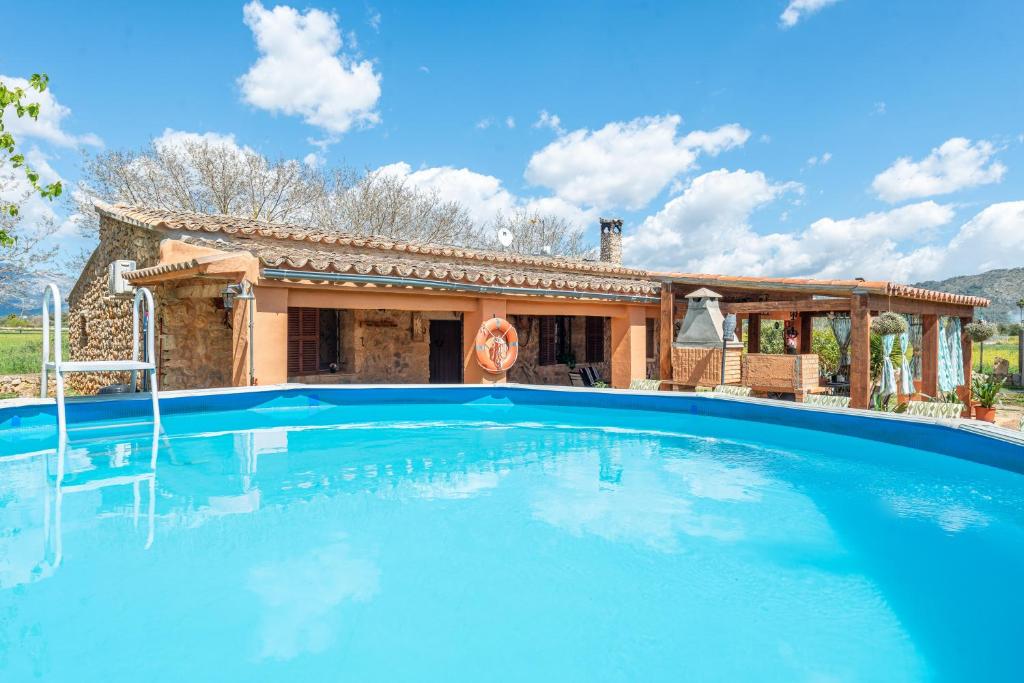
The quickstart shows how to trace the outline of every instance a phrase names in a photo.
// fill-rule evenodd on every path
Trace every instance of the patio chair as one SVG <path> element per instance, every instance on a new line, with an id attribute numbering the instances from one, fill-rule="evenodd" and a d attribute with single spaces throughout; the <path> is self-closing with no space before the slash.
<path id="1" fill-rule="evenodd" d="M 573 370 L 568 372 L 570 386 L 574 386 L 583 387 L 587 386 L 579 370 Z"/>
<path id="2" fill-rule="evenodd" d="M 804 398 L 804 403 L 813 406 L 844 408 L 848 408 L 851 400 L 850 397 L 844 396 L 821 394 L 809 394 Z"/>
<path id="3" fill-rule="evenodd" d="M 963 405 L 959 403 L 920 401 L 911 400 L 907 404 L 906 414 L 915 416 L 946 419 L 953 419 L 961 417 L 963 410 Z"/>
<path id="4" fill-rule="evenodd" d="M 743 386 L 723 385 L 718 385 L 714 388 L 713 392 L 732 396 L 743 397 L 747 397 L 751 396 L 752 388 Z"/>
<path id="5" fill-rule="evenodd" d="M 653 379 L 635 378 L 630 381 L 629 389 L 636 390 L 657 391 L 660 389 L 662 381 L 659 379 Z"/>
<path id="6" fill-rule="evenodd" d="M 593 386 L 597 383 L 602 381 L 602 378 L 598 375 L 596 370 L 591 366 L 580 366 L 579 370 L 582 377 L 587 386 Z"/>

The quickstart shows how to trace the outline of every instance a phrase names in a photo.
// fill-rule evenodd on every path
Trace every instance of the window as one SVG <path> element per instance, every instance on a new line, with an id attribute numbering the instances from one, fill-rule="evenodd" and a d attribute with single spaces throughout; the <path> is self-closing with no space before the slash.
<path id="1" fill-rule="evenodd" d="M 586 362 L 591 363 L 598 363 L 605 361 L 605 322 L 604 318 L 598 317 L 587 317 L 585 328 L 585 352 Z"/>
<path id="2" fill-rule="evenodd" d="M 289 375 L 299 375 L 317 373 L 319 366 L 319 342 L 320 322 L 319 309 L 313 308 L 288 307 L 287 371 Z"/>
<path id="3" fill-rule="evenodd" d="M 646 355 L 648 360 L 655 359 L 656 337 L 656 320 L 652 318 L 646 318 Z"/>
<path id="4" fill-rule="evenodd" d="M 549 316 L 539 317 L 539 352 L 538 361 L 539 365 L 554 365 L 557 361 L 556 318 Z"/>

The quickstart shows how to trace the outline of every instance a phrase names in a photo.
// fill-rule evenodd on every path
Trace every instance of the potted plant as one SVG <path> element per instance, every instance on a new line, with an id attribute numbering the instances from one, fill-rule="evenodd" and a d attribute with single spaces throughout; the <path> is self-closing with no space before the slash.
<path id="1" fill-rule="evenodd" d="M 980 420 L 994 423 L 996 412 L 995 408 L 999 393 L 1004 385 L 1005 379 L 998 379 L 991 375 L 978 374 L 973 377 L 971 385 L 972 396 L 978 403 L 975 409 L 975 417 Z"/>

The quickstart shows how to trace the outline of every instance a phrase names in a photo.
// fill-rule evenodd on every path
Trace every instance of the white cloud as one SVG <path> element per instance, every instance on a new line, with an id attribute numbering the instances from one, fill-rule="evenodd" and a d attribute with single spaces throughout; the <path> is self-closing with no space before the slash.
<path id="1" fill-rule="evenodd" d="M 493 120 L 491 117 L 487 117 L 478 121 L 475 125 L 475 128 L 479 130 L 484 130 L 488 128 L 493 124 Z"/>
<path id="2" fill-rule="evenodd" d="M 367 23 L 375 32 L 379 32 L 382 18 L 381 13 L 377 10 L 372 8 L 368 8 L 368 16 Z"/>
<path id="3" fill-rule="evenodd" d="M 965 223 L 935 261 L 934 272 L 928 273 L 923 267 L 920 279 L 935 277 L 942 278 L 960 274 L 980 272 L 992 269 L 1020 267 L 1024 262 L 1024 201 L 1013 201 L 993 204 L 985 208 Z"/>
<path id="4" fill-rule="evenodd" d="M 418 67 L 418 70 L 423 73 L 427 74 L 431 73 L 429 67 L 422 65 Z"/>
<path id="5" fill-rule="evenodd" d="M 887 105 L 885 101 L 874 102 L 873 111 L 871 112 L 875 115 L 884 115 L 887 110 Z"/>
<path id="6" fill-rule="evenodd" d="M 518 197 L 504 187 L 501 180 L 493 176 L 478 173 L 466 168 L 442 167 L 426 167 L 413 171 L 408 163 L 398 162 L 378 168 L 375 172 L 399 176 L 418 188 L 437 193 L 445 201 L 457 201 L 465 206 L 474 220 L 479 224 L 491 222 L 498 213 L 507 215 L 517 210 L 523 210 L 561 217 L 584 229 L 597 221 L 596 211 L 584 209 L 556 197 Z"/>
<path id="7" fill-rule="evenodd" d="M 511 129 L 516 127 L 516 119 L 510 115 L 506 117 L 505 122 L 506 127 Z"/>
<path id="8" fill-rule="evenodd" d="M 549 128 L 560 135 L 565 132 L 561 125 L 561 121 L 559 115 L 550 114 L 547 110 L 542 110 L 537 121 L 533 125 L 534 128 Z"/>
<path id="9" fill-rule="evenodd" d="M 213 132 L 199 133 L 187 131 L 182 131 L 166 128 L 161 135 L 153 140 L 154 147 L 165 149 L 184 149 L 186 144 L 206 143 L 214 146 L 223 147 L 237 153 L 253 150 L 247 146 L 239 146 L 233 134 L 224 134 Z"/>
<path id="10" fill-rule="evenodd" d="M 613 122 L 596 131 L 582 129 L 565 133 L 531 157 L 524 176 L 530 183 L 550 188 L 560 197 L 571 203 L 609 208 L 621 206 L 631 209 L 642 208 L 680 173 L 694 167 L 698 156 L 702 152 L 713 156 L 724 150 L 744 144 L 751 132 L 734 123 L 709 131 L 694 131 L 680 137 L 676 134 L 682 119 L 676 115 L 638 118 L 628 122 Z M 559 126 L 558 118 L 543 112 L 538 125 Z"/>
<path id="11" fill-rule="evenodd" d="M 825 165 L 831 160 L 832 156 L 831 152 L 826 152 L 819 156 L 813 156 L 807 159 L 806 165 L 810 166 Z"/>
<path id="12" fill-rule="evenodd" d="M 1007 169 L 1001 162 L 991 160 L 997 149 L 989 142 L 984 140 L 973 143 L 965 138 L 951 138 L 920 161 L 916 162 L 907 157 L 901 157 L 887 169 L 875 177 L 872 187 L 879 197 L 888 202 L 893 203 L 908 199 L 951 193 L 965 188 L 999 182 Z"/>
<path id="13" fill-rule="evenodd" d="M 313 9 L 302 12 L 288 6 L 277 6 L 268 11 L 258 0 L 254 0 L 244 6 L 244 21 L 253 33 L 260 56 L 256 63 L 238 81 L 245 101 L 267 111 L 302 116 L 306 123 L 323 129 L 331 135 L 339 135 L 358 125 L 373 125 L 380 121 L 376 107 L 381 94 L 380 77 L 370 60 L 359 60 L 341 51 L 343 45 L 336 15 Z"/>
<path id="14" fill-rule="evenodd" d="M 61 104 L 54 95 L 52 89 L 48 88 L 41 93 L 31 90 L 26 79 L 4 75 L 0 75 L 0 80 L 10 88 L 20 87 L 26 92 L 25 103 L 38 103 L 40 107 L 38 119 L 33 119 L 26 115 L 19 118 L 11 108 L 4 117 L 5 128 L 17 140 L 32 138 L 45 141 L 58 146 L 65 147 L 91 146 L 102 147 L 103 143 L 99 137 L 92 133 L 78 135 L 67 132 L 63 127 L 65 120 L 72 114 L 71 109 Z"/>
<path id="15" fill-rule="evenodd" d="M 821 10 L 830 5 L 835 4 L 839 0 L 790 0 L 790 1 L 780 16 L 780 23 L 785 28 L 789 28 L 795 25 L 802 19 Z"/>

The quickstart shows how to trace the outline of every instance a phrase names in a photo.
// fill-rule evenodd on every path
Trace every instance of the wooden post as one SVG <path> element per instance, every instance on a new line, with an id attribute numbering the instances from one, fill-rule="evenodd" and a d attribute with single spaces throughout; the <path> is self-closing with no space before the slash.
<path id="1" fill-rule="evenodd" d="M 646 321 L 644 309 L 640 306 L 631 305 L 625 307 L 624 315 L 612 317 L 611 322 L 611 383 L 613 388 L 628 388 L 632 379 L 646 378 Z"/>
<path id="2" fill-rule="evenodd" d="M 850 389 L 851 407 L 865 409 L 869 407 L 871 388 L 870 365 L 870 333 L 871 317 L 866 294 L 854 294 L 851 298 Z"/>
<path id="3" fill-rule="evenodd" d="M 938 397 L 938 363 L 939 333 L 938 316 L 930 314 L 921 315 L 922 324 L 921 361 L 921 393 L 929 397 Z"/>
<path id="4" fill-rule="evenodd" d="M 760 353 L 761 314 L 756 313 L 750 313 L 748 319 L 747 353 Z"/>
<path id="5" fill-rule="evenodd" d="M 659 333 L 659 378 L 664 381 L 671 381 L 673 377 L 671 356 L 674 332 L 674 295 L 672 283 L 661 283 L 661 299 Z"/>
<path id="6" fill-rule="evenodd" d="M 962 355 L 964 374 L 964 384 L 959 386 L 957 390 L 961 400 L 966 407 L 965 414 L 968 418 L 972 415 L 971 404 L 972 395 L 971 392 L 972 372 L 973 354 L 972 341 L 966 332 L 966 325 L 972 321 L 972 318 L 960 318 L 961 324 L 961 333 Z"/>
<path id="7" fill-rule="evenodd" d="M 799 353 L 804 354 L 810 354 L 812 350 L 813 318 L 808 314 L 800 314 L 799 349 Z"/>

